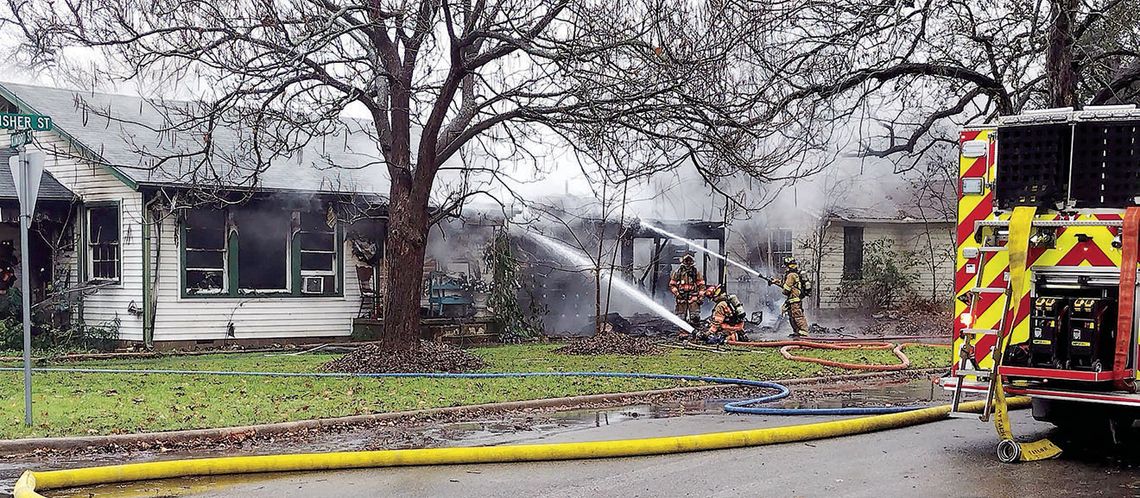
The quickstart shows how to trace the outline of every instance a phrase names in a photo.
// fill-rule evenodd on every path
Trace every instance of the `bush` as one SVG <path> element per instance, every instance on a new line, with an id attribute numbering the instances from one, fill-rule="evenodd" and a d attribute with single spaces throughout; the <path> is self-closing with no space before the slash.
<path id="1" fill-rule="evenodd" d="M 845 279 L 841 282 L 840 297 L 845 305 L 867 309 L 883 309 L 889 307 L 899 299 L 913 295 L 913 286 L 917 281 L 918 275 L 914 268 L 919 268 L 918 259 L 912 251 L 896 252 L 889 240 L 876 240 L 866 246 L 864 252 L 862 275 L 857 279 Z"/>
<path id="2" fill-rule="evenodd" d="M 69 323 L 56 324 L 49 313 L 34 312 L 32 319 L 32 347 L 37 351 L 50 353 L 84 351 L 108 351 L 114 348 L 118 338 L 119 320 L 95 326 Z M 18 290 L 14 289 L 0 297 L 0 350 L 23 350 L 22 307 Z"/>

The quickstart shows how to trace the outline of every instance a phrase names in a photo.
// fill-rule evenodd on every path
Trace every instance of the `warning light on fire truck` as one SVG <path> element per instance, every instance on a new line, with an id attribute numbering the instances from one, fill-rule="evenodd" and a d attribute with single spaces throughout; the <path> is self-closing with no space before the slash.
<path id="1" fill-rule="evenodd" d="M 974 319 L 970 313 L 966 312 L 961 315 L 961 322 L 965 328 L 970 328 Z"/>

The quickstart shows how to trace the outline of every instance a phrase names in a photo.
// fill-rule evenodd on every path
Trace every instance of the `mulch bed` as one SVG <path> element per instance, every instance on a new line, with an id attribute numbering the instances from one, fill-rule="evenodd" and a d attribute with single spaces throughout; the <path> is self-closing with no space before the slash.
<path id="1" fill-rule="evenodd" d="M 484 368 L 486 364 L 482 358 L 474 354 L 450 345 L 421 341 L 419 349 L 392 351 L 381 349 L 379 345 L 371 344 L 363 346 L 350 353 L 322 365 L 321 370 L 329 372 L 356 373 L 406 373 L 429 372 L 449 372 L 453 373 L 470 372 Z"/>
<path id="2" fill-rule="evenodd" d="M 557 353 L 573 355 L 630 355 L 641 356 L 659 354 L 661 350 L 652 339 L 644 337 L 634 337 L 614 332 L 608 332 L 575 341 L 555 350 Z"/>

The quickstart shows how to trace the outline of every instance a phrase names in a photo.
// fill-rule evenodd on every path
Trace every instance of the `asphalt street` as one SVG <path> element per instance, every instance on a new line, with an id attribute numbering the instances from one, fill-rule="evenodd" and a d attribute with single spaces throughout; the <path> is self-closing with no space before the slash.
<path id="1" fill-rule="evenodd" d="M 803 443 L 675 455 L 586 461 L 403 468 L 192 479 L 73 491 L 70 496 L 128 496 L 262 497 L 315 496 L 360 497 L 387 496 L 497 496 L 513 497 L 642 496 L 971 496 L 998 497 L 1055 496 L 1140 496 L 1140 473 L 1135 472 L 1137 450 L 1088 446 L 1089 442 L 1061 444 L 1075 449 L 1058 460 L 1010 465 L 999 464 L 994 454 L 995 437 L 991 424 L 959 419 L 870 434 Z M 729 430 L 807 422 L 823 418 L 748 417 L 716 414 L 659 419 L 643 418 L 549 434 L 532 434 L 530 439 L 511 438 L 511 443 L 581 441 L 642 437 Z M 1050 425 L 1033 421 L 1026 410 L 1015 414 L 1015 432 L 1026 437 L 1053 435 L 1063 440 L 1064 434 L 1053 434 Z"/>

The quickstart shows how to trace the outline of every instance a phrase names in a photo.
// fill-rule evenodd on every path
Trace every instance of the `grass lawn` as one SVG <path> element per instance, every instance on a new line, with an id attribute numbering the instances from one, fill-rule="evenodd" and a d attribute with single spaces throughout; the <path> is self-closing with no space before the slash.
<path id="1" fill-rule="evenodd" d="M 0 438 L 109 434 L 233 426 L 403 410 L 672 387 L 685 382 L 624 379 L 578 378 L 475 379 L 365 379 L 244 377 L 154 374 L 150 375 L 41 373 L 34 375 L 35 427 L 24 428 L 21 372 L 0 372 Z M 783 359 L 776 349 L 724 354 L 670 349 L 663 355 L 642 357 L 616 356 L 579 357 L 555 354 L 551 345 L 525 345 L 474 349 L 489 362 L 486 372 L 569 371 L 612 371 L 725 376 L 771 380 L 839 373 L 847 371 Z M 58 366 L 102 368 L 312 372 L 335 355 L 269 356 L 257 353 L 124 360 L 104 360 L 66 363 Z M 889 351 L 801 351 L 797 353 L 838 360 L 886 364 L 898 361 Z M 915 368 L 938 367 L 949 363 L 948 349 L 912 346 L 906 350 Z"/>

